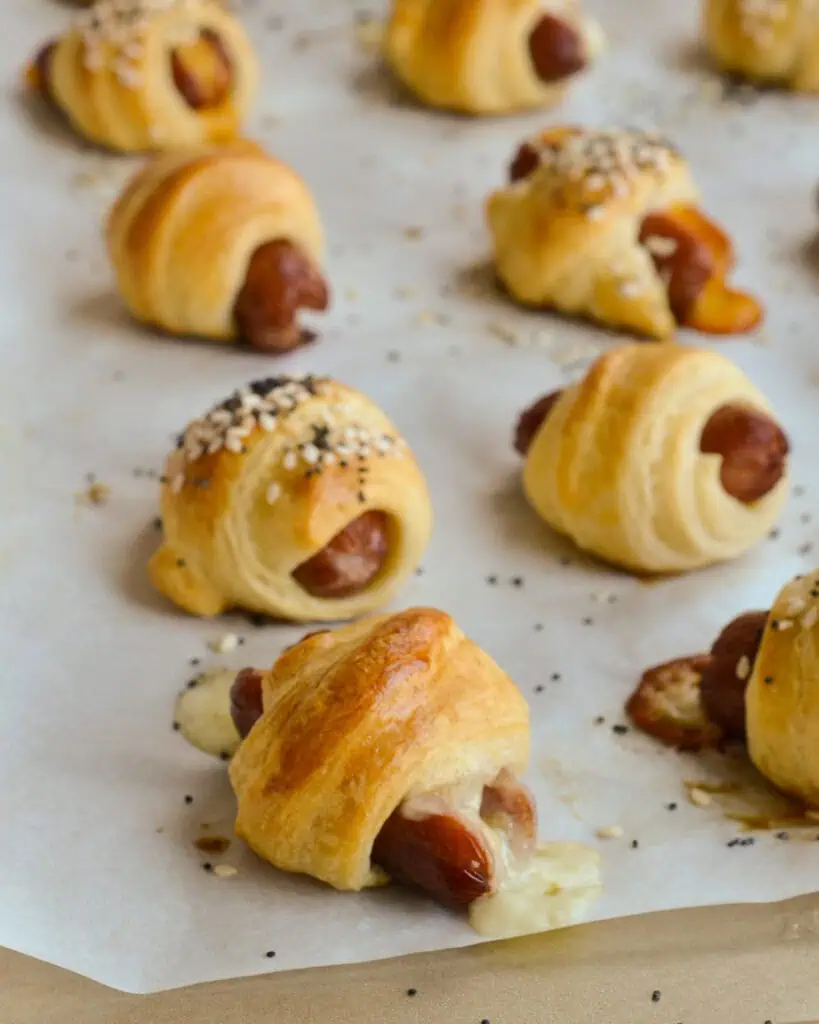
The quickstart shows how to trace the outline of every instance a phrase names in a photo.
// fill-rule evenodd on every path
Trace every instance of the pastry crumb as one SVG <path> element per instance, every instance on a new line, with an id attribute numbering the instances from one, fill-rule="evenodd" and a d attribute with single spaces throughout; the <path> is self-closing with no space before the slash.
<path id="1" fill-rule="evenodd" d="M 624 832 L 623 827 L 617 824 L 613 824 L 600 827 L 596 830 L 596 835 L 599 839 L 606 840 L 611 840 L 623 838 Z"/>
<path id="2" fill-rule="evenodd" d="M 238 647 L 239 640 L 236 634 L 232 633 L 226 633 L 208 642 L 208 646 L 213 653 L 221 654 L 230 653 Z"/>
<path id="3" fill-rule="evenodd" d="M 698 787 L 694 786 L 689 788 L 688 793 L 688 798 L 693 805 L 702 808 L 709 807 L 713 802 L 712 798 L 709 793 Z"/>
<path id="4" fill-rule="evenodd" d="M 423 228 L 416 226 L 409 226 L 404 229 L 404 237 L 410 240 L 418 240 L 423 238 L 424 233 Z"/>

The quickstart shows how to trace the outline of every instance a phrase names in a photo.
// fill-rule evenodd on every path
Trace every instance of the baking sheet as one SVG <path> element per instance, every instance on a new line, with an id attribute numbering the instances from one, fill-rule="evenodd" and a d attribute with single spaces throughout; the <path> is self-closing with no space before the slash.
<path id="1" fill-rule="evenodd" d="M 700 777 L 705 767 L 658 749 L 646 738 L 611 731 L 637 675 L 647 664 L 703 647 L 738 610 L 765 606 L 787 576 L 815 565 L 812 512 L 819 482 L 813 414 L 819 371 L 813 295 L 817 280 L 813 191 L 819 171 L 818 104 L 804 98 L 743 93 L 726 103 L 713 76 L 697 62 L 695 5 L 589 2 L 609 32 L 610 50 L 560 112 L 477 123 L 414 109 L 379 70 L 360 16 L 384 12 L 342 2 L 244 5 L 243 14 L 262 54 L 266 83 L 249 130 L 305 175 L 316 194 L 330 238 L 329 272 L 336 298 L 318 344 L 281 360 L 158 337 L 128 322 L 117 301 L 99 235 L 99 219 L 136 162 L 84 149 L 14 95 L 21 63 L 68 15 L 44 2 L 0 13 L 8 94 L 0 115 L 5 143 L 0 197 L 2 316 L 0 563 L 5 662 L 0 742 L 4 836 L 0 861 L 0 943 L 135 993 L 266 971 L 363 960 L 476 942 L 466 925 L 423 900 L 396 891 L 344 896 L 260 864 L 236 842 L 221 860 L 239 869 L 231 879 L 205 873 L 194 839 L 229 832 L 233 804 L 223 768 L 186 747 L 170 728 L 174 695 L 193 673 L 214 664 L 268 664 L 300 629 L 193 621 L 169 608 L 147 585 L 144 564 L 154 546 L 158 471 L 173 433 L 240 382 L 277 370 L 330 373 L 370 394 L 389 412 L 413 446 L 429 480 L 438 522 L 423 568 L 400 601 L 442 606 L 511 673 L 531 702 L 535 753 L 528 778 L 539 801 L 542 836 L 595 842 L 598 827 L 620 824 L 624 838 L 604 843 L 606 889 L 593 914 L 600 919 L 664 908 L 782 898 L 819 888 L 816 847 L 761 836 L 753 846 L 726 847 L 738 830 L 717 808 L 698 809 L 685 802 L 683 780 Z M 759 338 L 717 343 L 767 390 L 794 440 L 795 494 L 777 536 L 735 564 L 650 586 L 586 563 L 550 535 L 523 503 L 509 434 L 516 415 L 532 398 L 571 379 L 614 339 L 592 329 L 513 309 L 486 287 L 487 238 L 480 209 L 520 137 L 557 118 L 661 128 L 687 152 L 713 214 L 732 231 L 741 257 L 738 280 L 767 298 L 769 322 Z M 102 508 L 76 501 L 89 473 L 111 489 Z M 230 655 L 213 656 L 207 643 L 229 630 L 245 641 Z"/>

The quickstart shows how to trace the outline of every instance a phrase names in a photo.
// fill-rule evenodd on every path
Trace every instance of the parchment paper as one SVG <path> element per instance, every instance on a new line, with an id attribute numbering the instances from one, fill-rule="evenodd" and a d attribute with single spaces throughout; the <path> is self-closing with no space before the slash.
<path id="1" fill-rule="evenodd" d="M 100 218 L 137 162 L 85 149 L 16 94 L 21 63 L 69 17 L 60 5 L 38 2 L 0 11 L 6 90 L 0 113 L 4 145 L 0 199 L 2 310 L 0 589 L 4 659 L 0 729 L 0 943 L 135 993 L 281 969 L 357 961 L 476 942 L 466 924 L 424 900 L 394 891 L 345 896 L 261 864 L 235 841 L 224 856 L 202 855 L 192 844 L 199 835 L 229 835 L 233 803 L 223 767 L 187 747 L 170 729 L 174 696 L 190 676 L 211 665 L 267 664 L 301 630 L 185 618 L 150 591 L 145 562 L 156 543 L 157 473 L 174 432 L 235 386 L 275 370 L 330 373 L 368 393 L 388 411 L 413 446 L 430 482 L 438 522 L 423 568 L 400 602 L 444 607 L 511 673 L 531 702 L 535 753 L 528 779 L 539 801 L 542 836 L 595 842 L 599 826 L 621 825 L 624 838 L 604 843 L 606 890 L 593 915 L 601 919 L 665 908 L 782 898 L 819 888 L 819 846 L 759 836 L 753 846 L 725 846 L 739 831 L 717 808 L 692 807 L 682 782 L 705 775 L 705 766 L 658 749 L 646 738 L 611 731 L 637 676 L 647 664 L 706 647 L 720 627 L 741 609 L 766 606 L 786 577 L 816 565 L 815 543 L 817 351 L 814 184 L 819 176 L 819 100 L 742 92 L 725 102 L 718 81 L 698 57 L 696 4 L 589 1 L 609 33 L 610 47 L 594 73 L 556 114 L 474 122 L 417 110 L 390 84 L 355 17 L 384 10 L 337 1 L 245 4 L 243 12 L 263 59 L 265 87 L 248 130 L 305 175 L 316 194 L 329 233 L 333 312 L 320 320 L 321 342 L 283 359 L 158 337 L 128 321 L 116 297 L 99 234 Z M 557 119 L 661 128 L 677 140 L 691 161 L 710 212 L 732 231 L 740 256 L 739 281 L 766 297 L 768 325 L 758 338 L 715 342 L 767 390 L 794 440 L 796 492 L 776 537 L 732 565 L 649 586 L 593 565 L 551 536 L 522 500 L 510 434 L 517 412 L 539 394 L 575 378 L 590 358 L 618 340 L 591 328 L 518 311 L 486 287 L 488 244 L 480 207 L 521 136 Z M 111 489 L 101 508 L 76 499 L 88 486 L 87 473 Z M 229 630 L 245 642 L 228 656 L 211 655 L 207 644 Z M 230 879 L 202 870 L 207 859 L 239 869 Z"/>

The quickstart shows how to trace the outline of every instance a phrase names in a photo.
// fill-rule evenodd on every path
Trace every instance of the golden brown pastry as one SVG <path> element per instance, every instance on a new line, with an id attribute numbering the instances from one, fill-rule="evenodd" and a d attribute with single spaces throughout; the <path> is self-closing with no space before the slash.
<path id="1" fill-rule="evenodd" d="M 64 114 L 76 132 L 87 140 L 110 149 L 125 152 L 157 150 L 234 139 L 254 97 L 259 79 L 256 58 L 243 28 L 218 0 L 100 0 L 77 16 L 74 25 L 63 36 L 43 47 L 28 70 L 28 82 Z"/>
<path id="2" fill-rule="evenodd" d="M 595 21 L 583 15 L 577 0 L 440 0 L 394 0 L 385 39 L 385 55 L 395 74 L 420 100 L 428 105 L 473 114 L 497 114 L 535 107 L 547 107 L 559 102 L 572 80 L 592 63 L 602 45 L 602 35 Z"/>
<path id="3" fill-rule="evenodd" d="M 323 233 L 319 215 L 308 188 L 295 172 L 250 142 L 240 141 L 224 147 L 199 147 L 163 154 L 150 161 L 129 183 L 109 214 L 107 225 L 108 248 L 121 295 L 134 317 L 171 333 L 231 342 L 244 341 L 256 348 L 273 353 L 287 351 L 314 336 L 302 330 L 296 319 L 299 309 L 326 310 L 330 291 L 319 270 L 323 249 Z"/>
<path id="4" fill-rule="evenodd" d="M 704 0 L 704 29 L 707 45 L 714 60 L 724 70 L 764 84 L 773 84 L 810 92 L 819 91 L 819 8 L 813 0 Z"/>
<path id="5" fill-rule="evenodd" d="M 735 260 L 729 238 L 697 209 L 698 195 L 685 161 L 670 142 L 657 135 L 626 131 L 600 131 L 558 126 L 522 143 L 509 169 L 510 184 L 491 195 L 486 205 L 497 272 L 511 296 L 526 305 L 590 318 L 610 327 L 624 329 L 661 340 L 670 338 L 678 325 L 716 334 L 746 332 L 759 324 L 764 313 L 752 297 L 726 287 L 725 279 Z"/>
<path id="6" fill-rule="evenodd" d="M 552 528 L 572 539 L 579 547 L 617 565 L 641 573 L 679 572 L 738 557 L 764 537 L 777 518 L 789 492 L 788 440 L 772 414 L 768 402 L 739 369 L 718 353 L 675 345 L 652 346 L 634 343 L 617 347 L 597 360 L 579 383 L 541 399 L 519 420 L 516 445 L 526 459 L 522 482 L 530 504 Z"/>
<path id="7" fill-rule="evenodd" d="M 457 909 L 468 909 L 473 925 L 482 933 L 498 937 L 562 926 L 575 921 L 596 897 L 600 888 L 598 854 L 574 843 L 536 845 L 537 825 L 533 798 L 517 779 L 529 757 L 530 733 L 527 703 L 507 675 L 442 612 L 429 608 L 413 608 L 394 615 L 369 618 L 333 632 L 318 631 L 284 653 L 268 672 L 241 672 L 234 688 L 234 720 L 245 737 L 230 764 L 230 777 L 238 802 L 236 830 L 262 858 L 283 870 L 311 875 L 342 891 L 382 884 L 389 876 Z"/>
<path id="8" fill-rule="evenodd" d="M 426 483 L 409 449 L 382 411 L 364 395 L 328 378 L 280 376 L 252 382 L 188 425 L 166 464 L 161 502 L 164 542 L 150 562 L 150 576 L 157 589 L 193 615 L 214 616 L 233 607 L 292 621 L 349 619 L 380 608 L 389 601 L 418 564 L 429 539 L 432 515 Z"/>

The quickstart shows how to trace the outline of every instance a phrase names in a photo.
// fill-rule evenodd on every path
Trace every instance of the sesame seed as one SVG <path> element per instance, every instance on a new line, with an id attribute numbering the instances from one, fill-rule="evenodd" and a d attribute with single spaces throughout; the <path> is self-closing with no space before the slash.
<path id="1" fill-rule="evenodd" d="M 736 677 L 740 680 L 746 680 L 750 674 L 751 670 L 751 662 L 747 655 L 742 655 L 737 663 L 735 671 Z"/>
<path id="2" fill-rule="evenodd" d="M 695 806 L 702 808 L 709 807 L 712 803 L 712 797 L 704 790 L 698 787 L 692 787 L 689 791 L 688 795 L 691 803 Z"/>
<path id="3" fill-rule="evenodd" d="M 538 156 L 539 169 L 525 180 L 529 188 L 540 190 L 562 205 L 579 209 L 587 219 L 596 220 L 604 215 L 606 201 L 629 195 L 641 174 L 648 171 L 661 182 L 667 178 L 678 155 L 676 149 L 666 140 L 653 132 L 600 130 L 570 133 L 560 140 L 551 139 L 546 142 L 537 137 L 527 140 L 528 147 Z"/>
<path id="4" fill-rule="evenodd" d="M 213 867 L 213 873 L 216 877 L 223 878 L 228 878 L 236 876 L 238 874 L 238 870 L 234 866 L 225 864 L 219 864 Z"/>
<path id="5" fill-rule="evenodd" d="M 274 481 L 268 487 L 266 491 L 266 499 L 267 503 L 272 505 L 277 501 L 281 494 L 281 485 Z"/>

